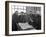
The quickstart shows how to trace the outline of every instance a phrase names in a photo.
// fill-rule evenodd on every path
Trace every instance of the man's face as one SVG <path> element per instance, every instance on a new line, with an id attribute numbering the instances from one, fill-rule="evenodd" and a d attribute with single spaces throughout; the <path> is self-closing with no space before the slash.
<path id="1" fill-rule="evenodd" d="M 22 15 L 24 15 L 23 11 L 21 14 Z"/>
<path id="2" fill-rule="evenodd" d="M 15 12 L 16 15 L 18 15 L 18 12 Z"/>

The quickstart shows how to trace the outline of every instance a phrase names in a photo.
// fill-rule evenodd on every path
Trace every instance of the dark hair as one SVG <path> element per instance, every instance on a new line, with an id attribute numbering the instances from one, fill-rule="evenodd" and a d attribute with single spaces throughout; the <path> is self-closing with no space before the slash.
<path id="1" fill-rule="evenodd" d="M 20 12 L 23 13 L 25 12 Z"/>
<path id="2" fill-rule="evenodd" d="M 17 12 L 19 11 L 14 11 Z"/>
<path id="3" fill-rule="evenodd" d="M 15 14 L 19 12 L 17 11 L 15 11 Z"/>

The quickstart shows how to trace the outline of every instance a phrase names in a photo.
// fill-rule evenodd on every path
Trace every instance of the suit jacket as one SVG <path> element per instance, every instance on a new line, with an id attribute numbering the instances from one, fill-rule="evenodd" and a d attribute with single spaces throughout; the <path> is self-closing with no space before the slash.
<path id="1" fill-rule="evenodd" d="M 18 15 L 14 14 L 13 13 L 12 20 L 12 31 L 16 31 L 21 29 L 22 28 L 18 25 L 19 19 Z"/>
<path id="2" fill-rule="evenodd" d="M 41 16 L 37 14 L 33 14 L 29 16 L 33 19 L 32 26 L 36 29 L 41 29 Z M 31 23 L 32 22 L 28 23 L 31 24 Z"/>
<path id="3" fill-rule="evenodd" d="M 29 21 L 30 20 L 28 16 L 26 15 L 20 15 L 19 18 L 19 22 L 20 22 L 24 23 Z"/>

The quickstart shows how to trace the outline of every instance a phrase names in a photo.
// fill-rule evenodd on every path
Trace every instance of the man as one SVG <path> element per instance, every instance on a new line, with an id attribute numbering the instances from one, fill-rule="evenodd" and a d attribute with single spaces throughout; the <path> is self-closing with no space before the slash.
<path id="1" fill-rule="evenodd" d="M 19 22 L 23 23 L 24 21 L 24 12 L 21 12 L 21 15 L 19 15 Z"/>
<path id="2" fill-rule="evenodd" d="M 17 31 L 18 30 L 18 26 L 17 25 L 19 21 L 18 19 L 19 19 L 18 15 L 18 11 L 16 11 L 12 16 L 12 31 Z"/>
<path id="3" fill-rule="evenodd" d="M 41 29 L 41 17 L 38 13 L 38 12 L 34 14 L 30 14 L 30 18 L 33 20 L 32 25 L 34 28 L 38 30 Z M 31 24 L 30 22 L 29 24 Z"/>
<path id="4" fill-rule="evenodd" d="M 36 11 L 34 22 L 35 26 L 34 27 L 38 30 L 42 29 L 41 28 L 41 16 L 39 11 Z M 35 25 L 35 23 L 36 23 L 36 24 Z"/>

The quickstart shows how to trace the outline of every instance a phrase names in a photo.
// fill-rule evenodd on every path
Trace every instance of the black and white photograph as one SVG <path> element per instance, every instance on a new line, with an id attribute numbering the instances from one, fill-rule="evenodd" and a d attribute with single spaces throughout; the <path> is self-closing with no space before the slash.
<path id="1" fill-rule="evenodd" d="M 9 20 L 7 24 L 7 26 L 9 26 L 8 28 L 9 32 L 8 30 L 10 36 L 12 34 L 18 34 L 16 35 L 23 34 L 31 34 L 35 33 L 33 34 L 37 33 L 35 34 L 40 33 L 44 33 L 44 3 L 37 3 L 25 2 L 8 2 L 7 5 L 8 8 L 7 9 L 8 13 L 7 11 L 8 14 L 7 15 L 8 18 L 6 19 L 10 19 Z M 8 24 L 9 24 L 9 25 L 8 25 Z"/>
<path id="2" fill-rule="evenodd" d="M 41 7 L 37 7 L 27 6 L 15 5 L 11 6 L 13 7 L 11 11 L 14 11 L 12 15 L 12 31 L 17 31 L 26 30 L 30 30 L 34 29 L 37 30 L 41 30 Z"/>

